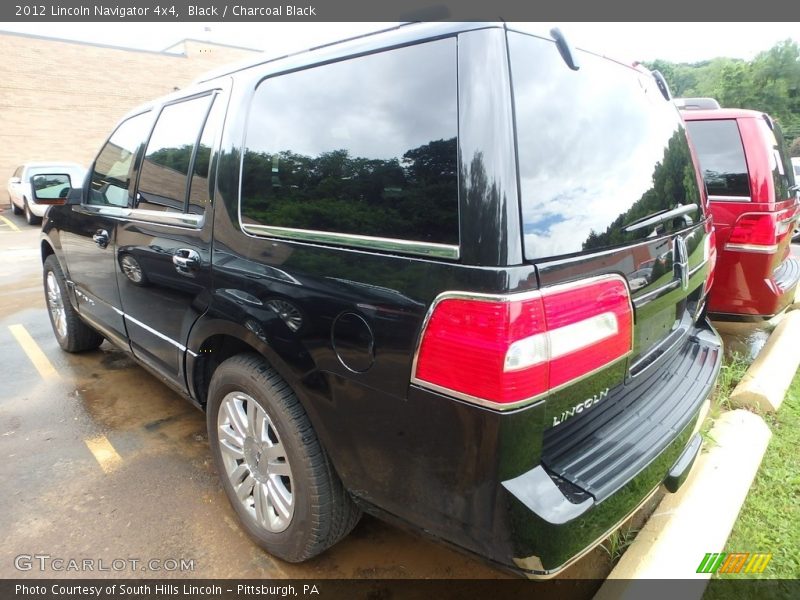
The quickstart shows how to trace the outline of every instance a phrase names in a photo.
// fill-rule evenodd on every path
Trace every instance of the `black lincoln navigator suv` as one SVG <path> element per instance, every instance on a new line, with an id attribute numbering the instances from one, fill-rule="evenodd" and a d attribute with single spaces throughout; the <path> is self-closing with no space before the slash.
<path id="1" fill-rule="evenodd" d="M 189 88 L 140 107 L 124 118 L 101 149 L 82 186 L 57 173 L 33 177 L 37 198 L 50 203 L 41 243 L 47 301 L 55 335 L 65 351 L 91 350 L 108 339 L 207 413 L 210 446 L 225 490 L 246 531 L 269 552 L 288 561 L 308 560 L 348 534 L 363 510 L 414 528 L 529 577 L 553 575 L 598 542 L 663 485 L 673 491 L 682 483 L 699 449 L 698 415 L 712 388 L 721 361 L 720 339 L 705 319 L 705 300 L 713 263 L 706 198 L 683 127 L 665 84 L 650 72 L 572 48 L 558 31 L 534 34 L 496 23 L 410 25 L 271 61 L 263 59 L 204 78 Z"/>

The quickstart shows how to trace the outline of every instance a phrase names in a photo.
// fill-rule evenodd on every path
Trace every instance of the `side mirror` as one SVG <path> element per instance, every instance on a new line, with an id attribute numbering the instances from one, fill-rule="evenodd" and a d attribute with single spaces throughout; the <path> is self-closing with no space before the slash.
<path id="1" fill-rule="evenodd" d="M 42 174 L 40 175 L 34 175 L 31 179 L 31 187 L 34 201 L 38 204 L 45 205 L 63 205 L 68 203 L 68 198 L 71 200 L 74 195 L 72 186 L 70 176 L 66 174 Z"/>

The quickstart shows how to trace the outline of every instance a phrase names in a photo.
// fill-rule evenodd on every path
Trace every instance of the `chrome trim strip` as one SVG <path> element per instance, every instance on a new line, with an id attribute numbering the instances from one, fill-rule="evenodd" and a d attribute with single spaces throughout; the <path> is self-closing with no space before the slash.
<path id="1" fill-rule="evenodd" d="M 634 303 L 637 307 L 654 297 L 658 296 L 661 293 L 666 293 L 678 288 L 680 284 L 679 280 L 673 279 L 668 283 L 656 289 L 635 298 Z"/>
<path id="2" fill-rule="evenodd" d="M 320 231 L 242 223 L 241 227 L 245 232 L 258 237 L 276 237 L 285 239 L 325 244 L 334 244 L 381 251 L 398 252 L 436 258 L 443 258 L 456 260 L 460 258 L 460 246 L 454 245 L 411 241 L 398 239 Z"/>
<path id="3" fill-rule="evenodd" d="M 739 244 L 726 243 L 725 250 L 765 254 L 772 254 L 776 252 L 778 248 L 778 244 L 772 245 Z"/>
<path id="4" fill-rule="evenodd" d="M 735 202 L 752 202 L 752 198 L 749 196 L 736 196 L 714 195 L 709 195 L 708 197 L 709 201 Z"/>
<path id="5" fill-rule="evenodd" d="M 169 211 L 159 211 L 143 209 L 133 209 L 126 207 L 121 207 L 101 205 L 80 205 L 88 212 L 104 216 L 123 219 L 128 219 L 158 224 L 173 226 L 199 228 L 203 225 L 204 215 L 198 215 L 186 213 L 180 213 Z"/>
<path id="6" fill-rule="evenodd" d="M 121 207 L 108 205 L 81 204 L 80 208 L 86 212 L 103 216 L 119 218 L 124 218 L 128 216 L 130 211 L 127 207 Z"/>
<path id="7" fill-rule="evenodd" d="M 169 343 L 182 351 L 187 351 L 188 348 L 163 334 L 115 307 L 112 307 L 114 311 L 128 320 L 163 340 Z M 194 353 L 192 353 L 195 357 Z"/>
<path id="8" fill-rule="evenodd" d="M 180 213 L 169 211 L 158 211 L 143 209 L 131 209 L 129 212 L 129 218 L 142 221 L 159 224 L 177 226 L 199 228 L 201 227 L 205 216 L 187 213 Z"/>
<path id="9" fill-rule="evenodd" d="M 651 298 L 663 292 L 665 293 L 671 291 L 679 286 L 680 282 L 677 280 L 671 280 L 670 282 L 656 289 L 646 293 L 633 299 L 634 306 L 639 307 Z M 707 264 L 708 260 L 704 259 L 703 261 L 689 271 L 689 279 L 690 279 Z"/>
<path id="10" fill-rule="evenodd" d="M 455 291 L 442 292 L 433 301 L 427 311 L 416 342 L 411 371 L 411 383 L 470 403 L 502 411 L 518 408 L 528 405 L 550 394 L 589 377 L 606 368 L 628 358 L 632 353 L 634 345 L 634 329 L 633 325 L 634 309 L 627 280 L 619 274 L 608 274 L 518 293 L 492 294 Z M 532 397 L 512 403 L 499 403 L 479 398 L 427 382 L 416 377 L 421 342 L 436 307 L 441 301 L 454 298 L 482 301 L 502 302 L 523 301 L 548 294 L 593 284 L 601 280 L 620 280 L 628 291 L 628 302 L 631 313 L 631 349 L 625 354 L 577 378 Z"/>
<path id="11" fill-rule="evenodd" d="M 504 412 L 513 409 L 524 407 L 536 402 L 555 392 L 559 391 L 574 384 L 592 376 L 609 367 L 613 366 L 626 359 L 632 354 L 632 350 L 617 358 L 599 367 L 576 378 L 534 396 L 511 403 L 499 403 L 476 397 L 416 378 L 412 376 L 411 383 L 423 388 L 431 390 L 463 401 Z"/>

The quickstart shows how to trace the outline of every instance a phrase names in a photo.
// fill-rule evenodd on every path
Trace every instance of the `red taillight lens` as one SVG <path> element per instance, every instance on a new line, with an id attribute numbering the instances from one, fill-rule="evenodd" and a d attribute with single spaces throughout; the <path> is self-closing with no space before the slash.
<path id="1" fill-rule="evenodd" d="M 632 337 L 632 310 L 627 284 L 618 276 L 607 276 L 566 286 L 559 286 L 531 294 L 482 297 L 456 293 L 444 295 L 436 304 L 422 336 L 414 376 L 417 383 L 481 403 L 508 407 L 540 395 L 612 363 L 630 352 Z"/>
<path id="2" fill-rule="evenodd" d="M 778 225 L 776 213 L 748 213 L 740 216 L 732 229 L 725 249 L 744 251 L 774 251 L 778 236 Z"/>
<path id="3" fill-rule="evenodd" d="M 710 232 L 706 237 L 704 249 L 707 266 L 707 275 L 705 285 L 705 292 L 707 295 L 713 284 L 717 259 L 716 238 L 716 231 L 712 228 Z"/>

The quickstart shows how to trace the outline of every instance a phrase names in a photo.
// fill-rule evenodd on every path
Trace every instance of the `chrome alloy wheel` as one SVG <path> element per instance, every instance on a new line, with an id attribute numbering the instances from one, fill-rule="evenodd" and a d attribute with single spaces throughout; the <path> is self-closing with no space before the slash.
<path id="1" fill-rule="evenodd" d="M 52 319 L 53 324 L 59 337 L 63 339 L 67 336 L 67 328 L 66 313 L 63 299 L 59 285 L 53 272 L 48 270 L 46 281 L 46 287 L 47 303 Z"/>
<path id="2" fill-rule="evenodd" d="M 283 445 L 270 418 L 252 397 L 242 392 L 232 392 L 223 397 L 217 419 L 219 444 L 226 474 L 236 495 L 245 509 L 256 521 L 258 525 L 273 533 L 284 531 L 291 523 L 294 510 L 293 475 Z"/>

